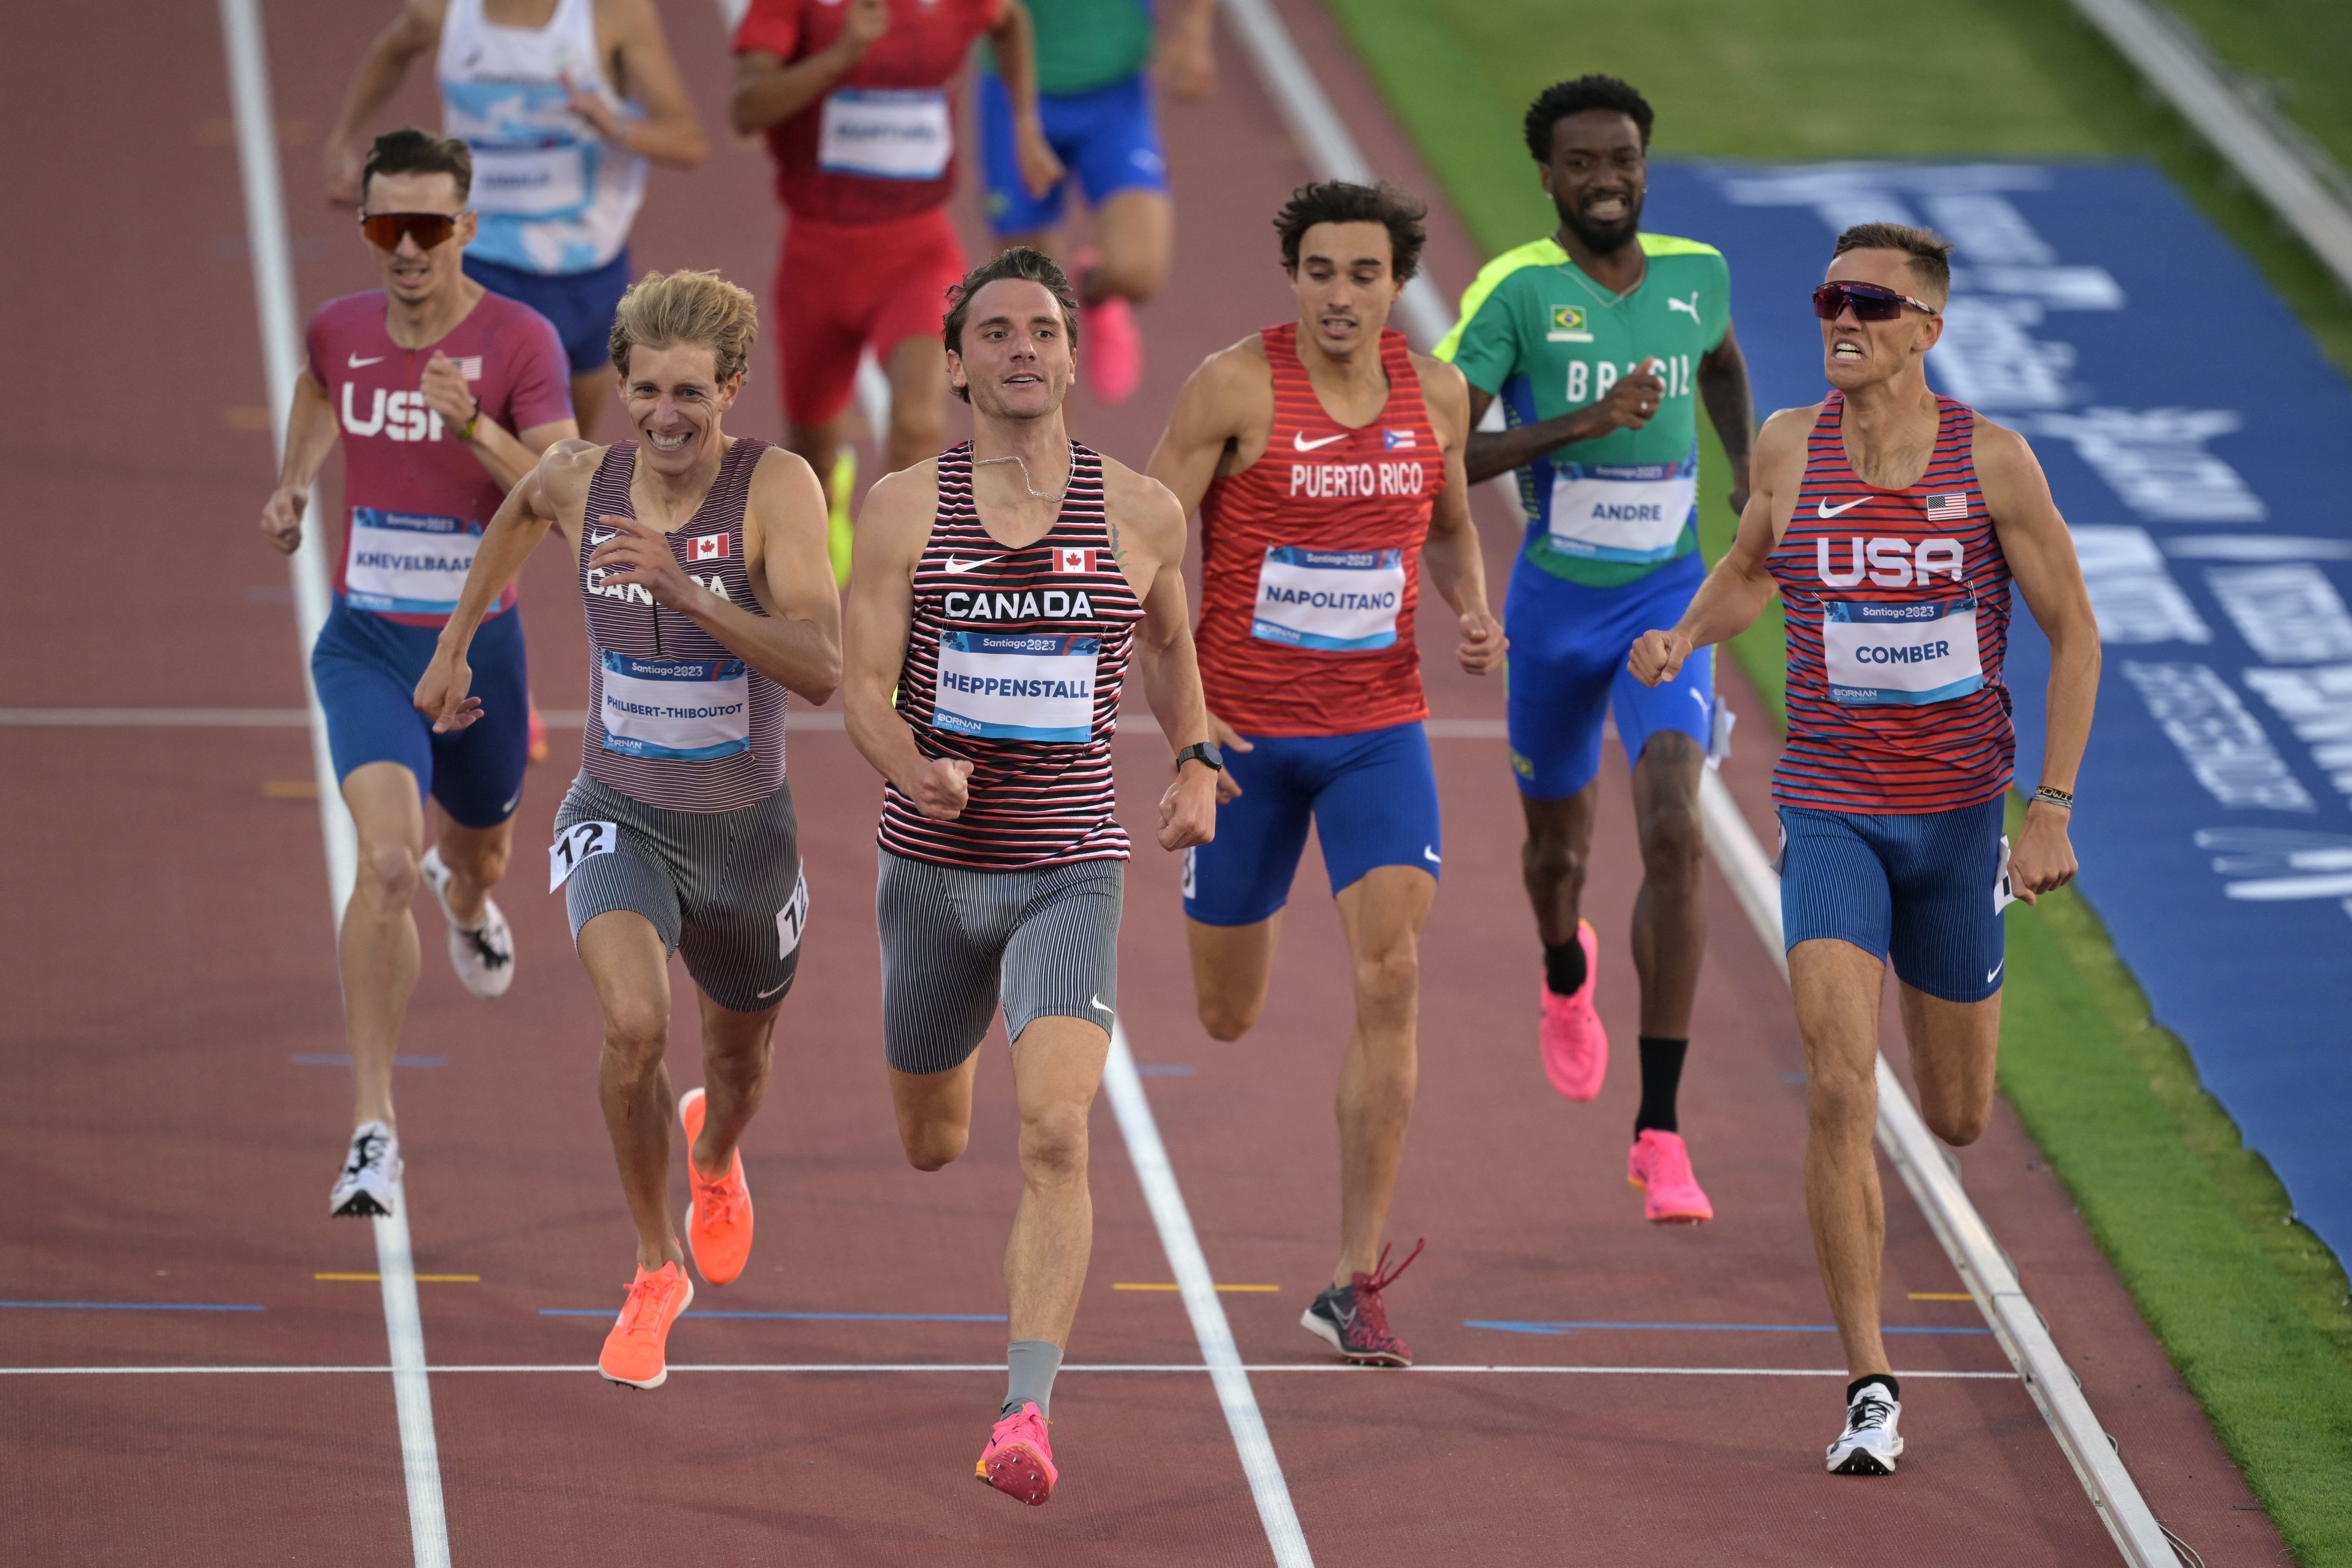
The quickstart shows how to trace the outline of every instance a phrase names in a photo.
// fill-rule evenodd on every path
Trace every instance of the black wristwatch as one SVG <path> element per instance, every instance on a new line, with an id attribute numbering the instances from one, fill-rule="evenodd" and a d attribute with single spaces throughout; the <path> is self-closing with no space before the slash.
<path id="1" fill-rule="evenodd" d="M 1197 760 L 1215 771 L 1223 772 L 1224 767 L 1220 748 L 1213 742 L 1202 742 L 1188 746 L 1178 752 L 1174 759 L 1174 766 L 1179 771 L 1185 761 Z"/>

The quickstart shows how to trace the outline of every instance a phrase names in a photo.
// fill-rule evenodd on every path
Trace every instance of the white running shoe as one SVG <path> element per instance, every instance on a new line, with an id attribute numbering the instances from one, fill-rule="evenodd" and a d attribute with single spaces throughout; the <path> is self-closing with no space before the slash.
<path id="1" fill-rule="evenodd" d="M 513 944 L 509 925 L 494 901 L 486 898 L 479 925 L 470 929 L 461 926 L 449 910 L 446 893 L 453 876 L 435 847 L 426 851 L 419 869 L 449 921 L 447 946 L 452 967 L 466 988 L 477 997 L 494 998 L 504 994 L 511 984 L 514 969 Z"/>
<path id="2" fill-rule="evenodd" d="M 1879 1476 L 1892 1475 L 1905 1445 L 1897 1428 L 1901 1406 L 1886 1384 L 1873 1379 L 1857 1389 L 1849 1403 L 1845 1429 L 1827 1449 L 1827 1469 L 1835 1474 Z"/>
<path id="3" fill-rule="evenodd" d="M 331 1193 L 331 1217 L 360 1217 L 390 1216 L 393 1212 L 394 1188 L 403 1170 L 395 1132 L 382 1120 L 370 1120 L 353 1132 L 344 1165 Z"/>

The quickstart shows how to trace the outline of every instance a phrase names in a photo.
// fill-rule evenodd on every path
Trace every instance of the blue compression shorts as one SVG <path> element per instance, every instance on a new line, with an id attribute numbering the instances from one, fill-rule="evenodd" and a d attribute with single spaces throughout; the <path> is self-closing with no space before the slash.
<path id="1" fill-rule="evenodd" d="M 554 325 L 572 374 L 611 368 L 610 338 L 617 305 L 630 283 L 631 256 L 625 245 L 611 262 L 590 271 L 567 274 L 539 274 L 466 255 L 462 259 L 463 272 L 491 292 L 530 306 Z"/>
<path id="2" fill-rule="evenodd" d="M 1999 991 L 2005 954 L 2000 880 L 2006 845 L 2001 796 L 1975 805 L 1927 813 L 1866 813 L 1785 805 L 1779 808 L 1781 837 L 1781 900 L 1787 948 L 1818 937 L 1841 939 L 1892 963 L 1898 979 L 1928 995 L 1961 1004 L 1981 1000 Z"/>
<path id="3" fill-rule="evenodd" d="M 437 737 L 412 702 L 415 688 L 431 660 L 439 636 L 438 628 L 397 622 L 351 607 L 339 597 L 312 652 L 311 673 L 327 721 L 331 756 L 339 782 L 361 766 L 382 761 L 399 763 L 415 776 L 421 794 L 437 800 L 450 819 L 468 828 L 492 828 L 510 817 L 519 802 L 528 759 L 528 688 L 525 648 L 520 611 L 512 609 L 484 621 L 471 645 L 472 694 L 482 698 L 482 716 L 463 730 Z"/>
<path id="4" fill-rule="evenodd" d="M 1140 74 L 1102 88 L 1074 95 L 1039 95 L 1040 115 L 1045 136 L 1066 168 L 1082 183 L 1089 204 L 1098 207 L 1119 190 L 1168 190 L 1165 161 L 1145 78 Z M 981 76 L 979 99 L 987 213 L 993 233 L 1002 237 L 1053 226 L 1061 220 L 1066 179 L 1041 198 L 1030 197 L 1019 176 L 1010 100 L 1001 78 L 992 72 Z"/>
<path id="5" fill-rule="evenodd" d="M 1507 706 L 1511 762 L 1522 794 L 1544 801 L 1577 795 L 1598 775 L 1605 716 L 1612 711 L 1629 764 L 1637 764 L 1649 737 L 1664 730 L 1685 733 L 1706 750 L 1712 733 L 1715 696 L 1712 648 L 1695 652 L 1674 679 L 1654 688 L 1643 686 L 1626 669 L 1632 645 L 1646 630 L 1670 628 L 1679 620 L 1705 576 L 1705 566 L 1696 552 L 1673 560 L 1634 582 L 1603 590 L 1566 580 L 1524 559 L 1514 566 L 1506 599 L 1505 623 L 1509 643 Z"/>
<path id="6" fill-rule="evenodd" d="M 1404 864 L 1437 876 L 1441 870 L 1442 839 L 1432 757 L 1423 723 L 1412 722 L 1370 731 L 1334 737 L 1244 738 L 1254 745 L 1250 752 L 1227 749 L 1223 760 L 1244 793 L 1218 809 L 1215 839 L 1187 852 L 1183 884 L 1185 914 L 1206 925 L 1236 926 L 1262 921 L 1285 906 L 1312 819 L 1335 896 L 1376 867 Z"/>

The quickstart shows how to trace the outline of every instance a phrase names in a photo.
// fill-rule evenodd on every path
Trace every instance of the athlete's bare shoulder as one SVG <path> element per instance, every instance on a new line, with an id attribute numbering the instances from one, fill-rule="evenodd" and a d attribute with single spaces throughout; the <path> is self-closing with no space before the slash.
<path id="1" fill-rule="evenodd" d="M 590 484 L 602 464 L 607 446 L 574 436 L 552 443 L 542 454 L 535 474 L 544 498 L 559 508 L 575 508 L 584 502 Z"/>
<path id="2" fill-rule="evenodd" d="M 927 459 L 882 477 L 868 490 L 856 518 L 856 533 L 861 540 L 869 539 L 879 559 L 908 572 L 919 558 L 935 519 L 938 503 L 938 461 Z M 857 547 L 862 559 L 866 544 Z"/>
<path id="3" fill-rule="evenodd" d="M 1260 335 L 1252 332 L 1247 338 L 1207 356 L 1189 379 L 1183 395 L 1201 413 L 1212 413 L 1238 429 L 1262 405 L 1269 412 L 1272 406 L 1272 368 Z"/>
<path id="4" fill-rule="evenodd" d="M 1975 415 L 1971 435 L 1972 459 L 1981 470 L 1989 465 L 2010 468 L 2021 463 L 2039 465 L 2029 443 L 2021 433 L 1978 412 Z"/>
<path id="5" fill-rule="evenodd" d="M 1466 435 L 1469 401 L 1467 380 L 1456 365 L 1412 350 L 1409 359 L 1422 387 L 1424 402 L 1428 406 L 1442 443 L 1450 446 Z"/>
<path id="6" fill-rule="evenodd" d="M 770 444 L 760 455 L 755 465 L 751 483 L 755 487 L 768 489 L 779 485 L 791 485 L 802 475 L 806 475 L 813 483 L 815 477 L 814 469 L 801 455 L 782 444 Z"/>
<path id="7" fill-rule="evenodd" d="M 1102 460 L 1107 519 L 1115 539 L 1126 535 L 1165 564 L 1181 559 L 1187 538 L 1186 511 L 1169 486 L 1106 455 Z"/>

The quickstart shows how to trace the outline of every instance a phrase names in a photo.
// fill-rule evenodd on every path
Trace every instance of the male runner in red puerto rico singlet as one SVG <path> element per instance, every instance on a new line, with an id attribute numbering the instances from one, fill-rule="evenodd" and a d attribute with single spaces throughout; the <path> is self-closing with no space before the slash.
<path id="1" fill-rule="evenodd" d="M 724 433 L 720 421 L 740 390 L 757 319 L 751 296 L 710 272 L 682 271 L 643 278 L 621 298 L 609 340 L 633 442 L 559 444 L 512 491 L 490 525 L 455 616 L 413 698 L 440 728 L 464 730 L 480 710 L 469 692 L 469 612 L 494 601 L 553 525 L 575 547 L 592 653 L 592 696 L 580 772 L 557 815 L 549 866 L 604 1016 L 597 1087 L 636 1237 L 636 1270 L 597 1364 L 606 1380 L 650 1390 L 667 1380 L 667 1333 L 695 1295 L 668 1207 L 671 1084 L 664 1061 L 671 1005 L 668 957 L 680 954 L 698 993 L 705 1082 L 674 1104 L 689 1146 L 688 1243 L 705 1282 L 722 1286 L 740 1275 L 753 1239 L 753 1212 L 738 1145 L 765 1092 L 776 1014 L 795 976 L 808 904 L 783 748 L 787 690 L 821 704 L 839 684 L 841 649 L 838 594 L 824 554 L 823 495 L 810 468 L 792 453 Z"/>
<path id="2" fill-rule="evenodd" d="M 773 292 L 789 446 L 807 458 L 834 493 L 836 570 L 846 570 L 845 496 L 835 483 L 841 417 L 853 391 L 862 350 L 870 344 L 890 381 L 890 431 L 871 433 L 884 445 L 882 472 L 895 472 L 930 456 L 944 441 L 947 377 L 937 335 L 943 295 L 963 277 L 966 258 L 945 206 L 954 188 L 955 83 L 976 39 L 986 35 L 1013 109 L 1018 164 L 1034 194 L 1043 194 L 1063 173 L 1039 123 L 1030 19 L 1019 0 L 752 0 L 732 40 L 740 64 L 730 114 L 739 134 L 766 133 L 787 223 Z"/>
<path id="3" fill-rule="evenodd" d="M 476 996 L 500 996 L 513 979 L 512 936 L 488 893 L 507 868 L 527 759 L 528 683 L 520 612 L 511 591 L 482 608 L 483 722 L 464 734 L 436 735 L 407 698 L 457 601 L 476 548 L 507 490 L 551 443 L 576 435 L 555 329 L 530 308 L 486 291 L 459 267 L 477 222 L 468 205 L 472 164 L 466 144 L 406 128 L 376 138 L 362 169 L 362 223 L 385 287 L 328 302 L 309 325 L 307 366 L 295 385 L 278 485 L 263 511 L 262 530 L 277 549 L 297 549 L 310 486 L 338 440 L 345 458 L 344 529 L 332 609 L 312 651 L 311 667 L 337 778 L 357 832 L 355 880 L 338 930 L 338 952 L 355 1089 L 354 1129 L 330 1198 L 333 1216 L 391 1213 L 402 1165 L 392 1086 L 393 1064 L 418 964 L 413 899 L 422 883 L 448 916 L 448 955 L 460 979 Z M 428 848 L 424 804 L 438 804 L 441 821 Z"/>
<path id="4" fill-rule="evenodd" d="M 2088 738 L 2100 664 L 2098 632 L 2067 528 L 2027 442 L 1928 388 L 1923 359 L 1940 337 L 1952 247 L 1930 233 L 1897 224 L 1868 224 L 1845 230 L 1815 301 L 1832 394 L 1822 403 L 1775 413 L 1756 446 L 1756 482 L 1735 542 L 1673 630 L 1645 632 L 1628 659 L 1633 675 L 1655 686 L 1697 648 L 1724 641 L 1753 622 L 1778 584 L 1787 612 L 1789 737 L 1773 780 L 1783 840 L 1781 895 L 1789 973 L 1808 1058 L 1807 1202 L 1825 1286 L 1851 1374 L 1845 1427 L 1827 1453 L 1833 1473 L 1887 1475 L 1901 1453 L 1899 1388 L 1881 1343 L 1879 1301 L 1884 1217 L 1873 1145 L 1881 987 L 1892 962 L 1924 1120 L 1950 1145 L 1971 1144 L 1986 1128 L 1993 1092 L 2004 950 L 2000 906 L 2064 885 L 2077 869 L 2067 831 L 2074 778 Z M 2053 647 L 2042 771 L 2013 852 L 2002 833 L 2004 799 L 2013 774 L 2014 734 L 2003 665 L 2012 578 Z"/>
<path id="5" fill-rule="evenodd" d="M 1352 1362 L 1409 1366 L 1410 1348 L 1388 1328 L 1381 1291 L 1396 1276 L 1376 1257 L 1396 1178 L 1415 1086 L 1419 934 L 1434 897 L 1443 847 L 1413 620 L 1423 550 L 1434 586 L 1461 618 L 1460 664 L 1475 674 L 1499 666 L 1507 643 L 1489 606 L 1461 462 L 1469 425 L 1465 381 L 1454 367 L 1413 352 L 1385 320 L 1420 256 L 1424 207 L 1401 190 L 1334 182 L 1300 187 L 1276 220 L 1299 315 L 1208 358 L 1187 382 L 1149 467 L 1202 521 L 1204 609 L 1198 636 L 1203 683 L 1231 782 L 1216 840 L 1189 858 L 1183 893 L 1199 1016 L 1213 1038 L 1234 1040 L 1256 1022 L 1266 996 L 1280 917 L 1312 818 L 1354 963 L 1356 1020 L 1339 1081 L 1342 1230 L 1337 1269 L 1301 1322 Z"/>
<path id="6" fill-rule="evenodd" d="M 1184 515 L 1161 486 L 1068 439 L 1060 411 L 1074 372 L 1077 302 L 1063 272 L 1043 253 L 1018 246 L 977 267 L 958 286 L 941 329 L 954 386 L 974 410 L 973 442 L 887 477 L 870 491 L 857 527 L 845 694 L 850 737 L 886 780 L 876 910 L 882 950 L 884 1048 L 902 1142 L 910 1164 L 935 1172 L 966 1148 L 980 1044 L 1002 1006 L 1020 1112 L 1023 1189 L 1005 1257 L 1010 1334 L 1007 1391 L 976 1469 L 979 1479 L 1034 1507 L 1047 1501 L 1057 1478 L 1045 1424 L 1091 1251 L 1087 1119 L 1106 1061 L 1117 1005 L 1117 945 L 1129 836 L 1117 819 L 1110 747 L 1129 653 L 1171 751 L 1176 776 L 1160 802 L 1163 850 L 1205 843 L 1215 829 L 1216 768 L 1184 601 Z"/>

